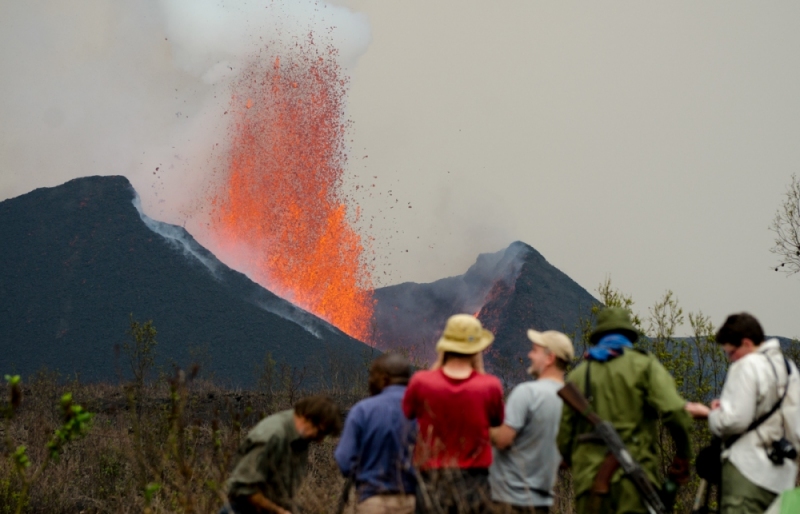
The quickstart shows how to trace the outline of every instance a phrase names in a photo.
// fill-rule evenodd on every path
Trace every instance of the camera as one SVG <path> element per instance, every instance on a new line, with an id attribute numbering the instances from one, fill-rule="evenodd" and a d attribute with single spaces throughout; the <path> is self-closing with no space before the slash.
<path id="1" fill-rule="evenodd" d="M 784 436 L 780 439 L 772 442 L 772 447 L 768 452 L 768 457 L 770 461 L 777 465 L 783 465 L 785 459 L 794 460 L 796 459 L 798 455 L 797 451 L 791 443 Z"/>

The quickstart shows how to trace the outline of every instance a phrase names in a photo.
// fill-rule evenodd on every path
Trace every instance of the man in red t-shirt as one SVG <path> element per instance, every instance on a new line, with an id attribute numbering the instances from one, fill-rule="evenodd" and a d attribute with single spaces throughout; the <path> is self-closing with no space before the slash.
<path id="1" fill-rule="evenodd" d="M 464 513 L 483 512 L 490 503 L 488 480 L 488 469 L 492 461 L 489 428 L 500 426 L 503 422 L 504 411 L 502 386 L 497 378 L 484 372 L 481 353 L 493 342 L 494 337 L 473 315 L 459 314 L 449 318 L 443 334 L 436 347 L 439 358 L 431 370 L 416 372 L 410 381 L 403 400 L 403 410 L 407 417 L 418 421 L 419 430 L 415 453 L 415 463 L 421 475 L 419 506 L 424 511 L 439 511 Z"/>

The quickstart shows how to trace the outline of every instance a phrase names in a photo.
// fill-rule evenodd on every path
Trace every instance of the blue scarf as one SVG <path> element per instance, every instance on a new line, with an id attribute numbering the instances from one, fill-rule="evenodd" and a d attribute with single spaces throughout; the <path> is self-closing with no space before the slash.
<path id="1" fill-rule="evenodd" d="M 595 346 L 587 350 L 584 357 L 590 360 L 601 362 L 606 362 L 622 354 L 625 348 L 633 348 L 632 344 L 625 336 L 618 334 L 610 334 L 602 337 Z"/>

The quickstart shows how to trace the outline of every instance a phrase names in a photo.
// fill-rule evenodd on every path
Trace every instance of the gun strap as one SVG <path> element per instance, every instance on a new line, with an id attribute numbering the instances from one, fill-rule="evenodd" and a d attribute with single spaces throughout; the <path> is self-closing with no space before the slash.
<path id="1" fill-rule="evenodd" d="M 584 395 L 587 400 L 591 406 L 590 386 L 589 384 L 590 378 L 590 366 L 591 360 L 586 359 L 587 364 L 586 379 L 584 390 Z M 573 423 L 571 429 L 571 440 L 578 441 L 580 436 L 577 436 L 577 431 L 578 423 Z M 571 455 L 570 458 L 571 461 Z"/>
<path id="2" fill-rule="evenodd" d="M 590 381 L 591 377 L 590 373 L 591 365 L 591 359 L 587 359 L 587 367 L 586 374 L 584 391 L 584 395 L 591 406 L 592 403 L 591 388 L 591 383 Z"/>

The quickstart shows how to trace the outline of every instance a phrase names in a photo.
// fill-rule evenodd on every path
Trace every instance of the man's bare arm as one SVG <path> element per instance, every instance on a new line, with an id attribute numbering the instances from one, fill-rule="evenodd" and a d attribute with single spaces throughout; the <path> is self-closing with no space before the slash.
<path id="1" fill-rule="evenodd" d="M 266 512 L 278 514 L 292 514 L 288 511 L 279 506 L 264 496 L 261 492 L 257 492 L 247 498 L 251 504 Z"/>
<path id="2" fill-rule="evenodd" d="M 492 428 L 490 430 L 490 438 L 493 445 L 500 450 L 504 450 L 511 446 L 518 432 L 504 423 L 498 427 Z"/>
<path id="3" fill-rule="evenodd" d="M 709 413 L 711 409 L 707 406 L 701 403 L 691 402 L 687 402 L 684 408 L 694 419 L 707 419 Z"/>

